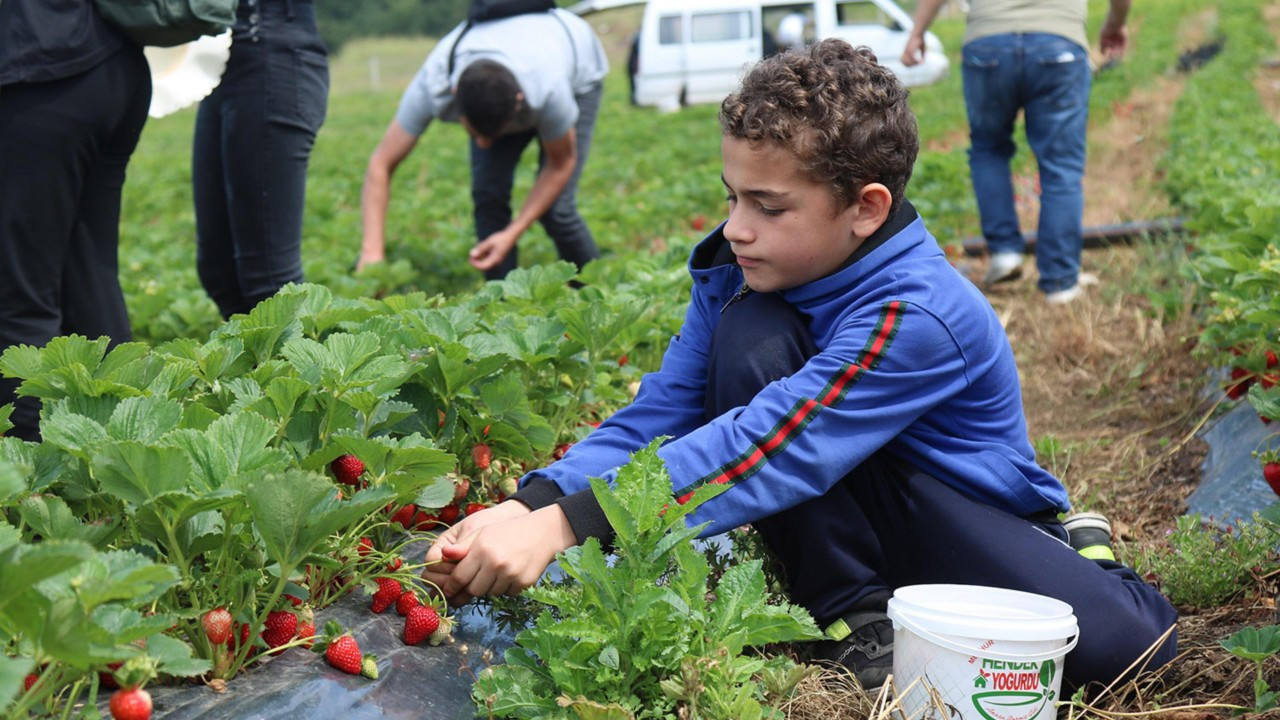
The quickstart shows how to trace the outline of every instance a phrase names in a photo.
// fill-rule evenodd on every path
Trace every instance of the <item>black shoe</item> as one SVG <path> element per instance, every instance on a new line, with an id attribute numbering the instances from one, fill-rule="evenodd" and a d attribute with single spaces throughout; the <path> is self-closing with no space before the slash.
<path id="1" fill-rule="evenodd" d="M 842 665 L 854 675 L 865 690 L 874 690 L 883 685 L 892 671 L 894 637 L 892 623 L 884 612 L 873 610 L 851 612 L 825 629 L 829 639 L 815 643 L 811 659 L 815 661 L 825 661 Z"/>
<path id="2" fill-rule="evenodd" d="M 1086 512 L 1070 516 L 1063 521 L 1063 526 L 1068 531 L 1070 546 L 1085 557 L 1094 560 L 1116 560 L 1112 547 L 1111 536 L 1112 529 L 1108 519 L 1099 513 Z"/>

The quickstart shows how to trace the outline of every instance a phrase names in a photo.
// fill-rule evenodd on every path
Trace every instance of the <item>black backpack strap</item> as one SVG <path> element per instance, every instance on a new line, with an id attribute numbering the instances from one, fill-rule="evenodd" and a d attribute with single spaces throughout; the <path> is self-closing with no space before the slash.
<path id="1" fill-rule="evenodd" d="M 451 78 L 454 69 L 457 49 L 458 45 L 463 37 L 470 30 L 473 25 L 472 20 L 467 20 L 458 36 L 455 40 L 450 50 L 447 68 L 447 78 Z"/>
<path id="2" fill-rule="evenodd" d="M 475 21 L 468 19 L 450 49 L 447 67 L 447 77 L 451 78 L 456 62 L 456 54 L 459 43 L 466 34 L 474 25 Z M 563 19 L 553 9 L 544 11 L 550 13 L 561 25 L 567 35 L 574 60 L 575 69 L 578 63 L 578 58 L 576 46 L 572 33 Z M 493 19 L 503 19 L 507 17 L 514 17 L 514 14 Z M 533 14 L 531 13 L 519 13 L 523 14 Z"/>

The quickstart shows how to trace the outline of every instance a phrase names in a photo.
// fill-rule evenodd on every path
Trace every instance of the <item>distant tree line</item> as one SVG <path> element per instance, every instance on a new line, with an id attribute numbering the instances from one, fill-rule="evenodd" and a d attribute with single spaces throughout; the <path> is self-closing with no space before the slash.
<path id="1" fill-rule="evenodd" d="M 316 0 L 317 21 L 321 33 L 333 54 L 347 41 L 362 37 L 400 35 L 424 35 L 440 37 L 466 18 L 468 0 Z M 562 7 L 571 3 L 559 0 Z"/>

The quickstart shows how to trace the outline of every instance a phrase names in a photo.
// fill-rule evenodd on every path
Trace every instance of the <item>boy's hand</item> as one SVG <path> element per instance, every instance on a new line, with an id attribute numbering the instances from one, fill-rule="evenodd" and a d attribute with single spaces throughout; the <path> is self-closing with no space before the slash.
<path id="1" fill-rule="evenodd" d="M 504 594 L 514 595 L 533 585 L 558 553 L 576 544 L 576 537 L 561 508 L 554 504 L 503 522 L 489 524 L 477 531 L 462 536 L 458 542 L 440 545 L 443 560 L 454 565 L 440 588 L 451 606 L 460 606 L 479 596 Z"/>
<path id="2" fill-rule="evenodd" d="M 468 516 L 451 527 L 439 536 L 426 553 L 425 560 L 428 564 L 421 574 L 422 578 L 438 588 L 443 588 L 454 568 L 465 552 L 459 555 L 455 552 L 448 558 L 444 557 L 443 551 L 445 547 L 456 547 L 461 538 L 474 534 L 487 525 L 505 521 L 531 513 L 529 507 L 518 501 L 508 500 L 480 512 Z"/>

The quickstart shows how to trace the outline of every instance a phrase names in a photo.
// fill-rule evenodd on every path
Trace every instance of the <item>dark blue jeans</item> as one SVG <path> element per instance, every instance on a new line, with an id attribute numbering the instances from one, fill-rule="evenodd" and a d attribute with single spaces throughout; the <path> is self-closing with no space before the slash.
<path id="1" fill-rule="evenodd" d="M 472 140 L 470 145 L 475 230 L 478 242 L 507 227 L 512 217 L 511 194 L 515 171 L 523 151 L 535 137 L 535 132 L 531 130 L 499 137 L 488 150 L 481 148 Z M 582 170 L 588 157 L 603 90 L 601 85 L 592 90 L 575 98 L 580 112 L 576 122 L 577 162 L 570 179 L 551 207 L 539 220 L 555 244 L 560 258 L 579 267 L 600 256 L 590 230 L 576 207 L 576 193 Z M 490 280 L 503 278 L 518 265 L 518 249 L 514 249 L 497 267 L 485 272 L 485 278 Z M 545 164 L 545 153 L 539 152 L 539 169 Z"/>
<path id="2" fill-rule="evenodd" d="M 46 82 L 9 84 L 0 89 L 0 352 L 20 343 L 40 347 L 56 336 L 76 333 L 92 339 L 107 335 L 113 345 L 133 338 L 118 275 L 119 218 L 126 168 L 144 126 L 151 95 L 150 71 L 140 49 L 128 44 L 100 64 L 75 76 Z M 9 435 L 37 441 L 40 406 L 36 398 L 17 399 Z M 14 401 L 18 380 L 0 379 L 0 406 Z"/>
<path id="3" fill-rule="evenodd" d="M 1016 212 L 1010 162 L 1015 150 L 1013 131 L 1019 109 L 1024 113 L 1027 141 L 1039 165 L 1041 204 L 1035 250 L 1040 288 L 1047 293 L 1070 288 L 1077 283 L 1082 245 L 1083 193 L 1087 122 L 1091 75 L 1086 49 L 1060 36 L 1038 33 L 996 35 L 975 40 L 963 46 L 963 86 L 970 127 L 970 168 L 984 236 L 990 252 L 1022 252 L 1025 247 Z"/>
<path id="4" fill-rule="evenodd" d="M 197 269 L 200 281 L 224 317 L 248 311 L 287 283 L 303 281 L 301 246 L 307 169 L 311 150 L 326 113 L 329 78 L 326 49 L 317 32 L 313 4 L 308 0 L 241 0 L 228 65 L 219 86 L 199 106 L 195 128 L 192 177 L 197 230 Z"/>
<path id="5" fill-rule="evenodd" d="M 895 588 L 915 584 L 949 583 L 994 586 L 1046 595 L 1071 604 L 1080 626 L 1080 641 L 1063 665 L 1069 686 L 1115 679 L 1176 621 L 1176 612 L 1160 593 L 1123 564 L 1088 560 L 1067 545 L 1067 532 L 1050 511 L 1045 517 L 1021 518 L 969 498 L 897 457 L 886 447 L 861 464 L 824 495 L 753 523 L 785 572 L 792 601 L 806 608 L 823 627 L 854 610 L 883 609 Z M 746 404 L 769 382 L 794 374 L 815 351 L 804 316 L 774 293 L 753 293 L 727 307 L 714 333 L 709 362 L 708 419 Z M 1171 638 L 1151 660 L 1154 669 L 1176 656 L 1176 638 Z"/>

